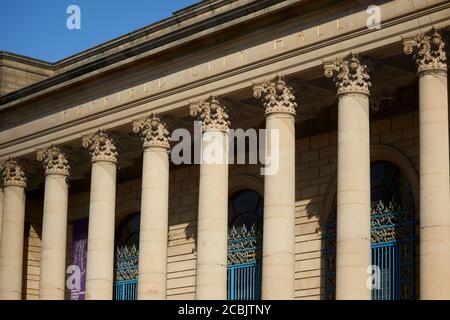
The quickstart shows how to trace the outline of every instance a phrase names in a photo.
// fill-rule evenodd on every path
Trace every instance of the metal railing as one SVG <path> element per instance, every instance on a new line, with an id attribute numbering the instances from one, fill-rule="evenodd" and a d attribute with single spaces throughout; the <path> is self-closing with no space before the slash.
<path id="1" fill-rule="evenodd" d="M 228 300 L 261 300 L 261 290 L 260 286 L 261 282 L 261 264 L 255 262 L 253 263 L 229 266 L 228 269 Z"/>
<path id="2" fill-rule="evenodd" d="M 134 280 L 122 281 L 118 281 L 114 283 L 113 296 L 113 300 L 137 300 L 137 292 L 138 280 L 136 279 Z"/>

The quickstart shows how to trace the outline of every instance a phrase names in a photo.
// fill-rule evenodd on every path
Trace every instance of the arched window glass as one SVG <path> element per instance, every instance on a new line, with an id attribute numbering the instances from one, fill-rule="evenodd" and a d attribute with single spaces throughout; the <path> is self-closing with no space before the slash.
<path id="1" fill-rule="evenodd" d="M 261 255 L 263 211 L 263 199 L 257 192 L 250 190 L 244 190 L 234 195 L 230 198 L 228 212 L 229 231 L 228 240 L 228 300 L 258 300 L 261 296 Z"/>
<path id="2" fill-rule="evenodd" d="M 379 201 L 385 204 L 393 203 L 400 209 L 407 211 L 414 211 L 414 200 L 411 186 L 405 174 L 397 166 L 390 162 L 384 161 L 378 161 L 371 164 L 371 196 L 372 208 L 376 206 Z"/>
<path id="3" fill-rule="evenodd" d="M 114 266 L 114 285 L 113 296 L 114 300 L 137 300 L 138 271 L 139 243 L 140 213 L 135 213 L 128 216 L 118 227 L 116 233 L 116 248 Z"/>
<path id="4" fill-rule="evenodd" d="M 138 250 L 139 246 L 139 239 L 140 217 L 140 213 L 134 213 L 127 217 L 119 226 L 117 230 L 116 237 L 116 247 L 125 247 L 123 246 L 131 247 L 135 246 Z"/>
<path id="5" fill-rule="evenodd" d="M 404 173 L 393 163 L 385 161 L 378 161 L 371 164 L 371 241 L 372 264 L 374 268 L 374 280 L 372 294 L 372 300 L 388 300 L 411 299 L 415 298 L 414 263 L 415 234 L 414 200 L 411 186 Z M 324 295 L 325 299 L 335 299 L 336 258 L 336 207 L 335 205 L 324 227 L 323 240 L 324 245 L 323 256 L 324 277 L 323 281 Z"/>
<path id="6" fill-rule="evenodd" d="M 228 217 L 229 227 L 240 227 L 245 224 L 248 229 L 254 224 L 258 229 L 262 229 L 263 209 L 263 203 L 262 198 L 257 192 L 250 190 L 245 190 L 236 194 L 230 199 Z"/>

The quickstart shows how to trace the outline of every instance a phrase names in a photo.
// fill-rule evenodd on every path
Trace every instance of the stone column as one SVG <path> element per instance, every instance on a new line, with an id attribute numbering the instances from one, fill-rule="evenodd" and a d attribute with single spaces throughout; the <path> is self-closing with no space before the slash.
<path id="1" fill-rule="evenodd" d="M 0 244 L 0 300 L 20 300 L 22 293 L 22 279 L 23 257 L 24 230 L 25 210 L 25 189 L 27 185 L 27 180 L 24 172 L 21 166 L 13 159 L 10 159 L 4 163 L 2 170 L 2 176 L 4 189 L 3 212 L 2 230 Z"/>
<path id="2" fill-rule="evenodd" d="M 295 267 L 294 247 L 295 243 L 295 119 L 297 104 L 292 84 L 286 78 L 278 77 L 273 80 L 254 87 L 254 96 L 261 99 L 265 108 L 267 136 L 266 154 L 271 160 L 270 166 L 266 166 L 264 189 L 263 253 L 262 278 L 262 299 L 267 300 L 277 299 L 290 300 L 294 299 Z"/>
<path id="3" fill-rule="evenodd" d="M 58 146 L 51 146 L 50 147 L 37 152 L 37 159 L 43 164 L 45 172 L 45 184 L 42 235 L 40 266 L 39 296 L 41 300 L 64 300 L 65 288 L 65 281 L 67 222 L 68 200 L 68 180 L 70 167 L 64 153 Z"/>
<path id="4" fill-rule="evenodd" d="M 117 150 L 111 137 L 105 131 L 101 130 L 95 134 L 83 138 L 83 146 L 89 149 L 92 163 L 90 196 L 87 261 L 86 288 L 86 298 L 89 300 L 112 300 L 113 291 L 114 244 L 116 181 Z"/>
<path id="5" fill-rule="evenodd" d="M 341 300 L 353 299 L 362 300 L 371 300 L 371 291 L 367 283 L 369 275 L 367 271 L 371 263 L 371 223 L 370 216 L 371 212 L 370 197 L 370 141 L 369 118 L 369 97 L 370 79 L 366 65 L 361 62 L 357 56 L 351 56 L 348 60 L 338 60 L 335 64 L 325 64 L 325 76 L 330 77 L 334 76 L 334 80 L 337 87 L 338 105 L 338 158 L 337 181 L 337 232 L 336 255 L 336 299 Z"/>
<path id="6" fill-rule="evenodd" d="M 1 186 L 1 181 L 0 183 L 0 242 L 1 240 L 1 234 L 3 211 L 3 193 L 4 195 L 2 184 Z M 0 166 L 0 173 L 1 171 L 1 164 Z"/>
<path id="7" fill-rule="evenodd" d="M 139 268 L 138 299 L 143 300 L 150 299 L 161 300 L 166 299 L 168 224 L 169 169 L 169 162 L 168 151 L 170 147 L 167 126 L 157 115 L 151 114 L 148 118 L 133 123 L 133 131 L 140 134 L 143 141 L 143 161 L 142 184 L 139 253 Z"/>
<path id="8" fill-rule="evenodd" d="M 432 30 L 431 32 L 413 39 L 405 39 L 405 53 L 410 54 L 417 49 L 415 60 L 418 66 L 419 86 L 420 176 L 420 299 L 450 299 L 450 240 L 449 153 L 448 110 L 447 63 L 446 54 L 444 50 L 445 44 L 439 31 Z"/>
<path id="9" fill-rule="evenodd" d="M 227 300 L 227 248 L 228 226 L 228 164 L 227 131 L 229 124 L 227 111 L 228 107 L 228 102 L 217 97 L 213 96 L 189 107 L 192 116 L 197 116 L 202 122 L 202 160 L 200 168 L 200 178 L 198 212 L 196 296 L 196 300 Z"/>

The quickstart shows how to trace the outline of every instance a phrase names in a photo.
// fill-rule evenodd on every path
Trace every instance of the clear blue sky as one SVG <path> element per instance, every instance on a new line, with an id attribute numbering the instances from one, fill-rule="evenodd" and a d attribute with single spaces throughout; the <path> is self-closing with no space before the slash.
<path id="1" fill-rule="evenodd" d="M 199 2 L 199 0 L 0 0 L 0 51 L 7 51 L 51 62 L 57 61 L 104 42 L 168 17 L 175 11 Z M 66 22 L 70 15 L 65 12 L 69 5 L 79 5 L 81 12 L 81 30 L 68 30 Z"/>

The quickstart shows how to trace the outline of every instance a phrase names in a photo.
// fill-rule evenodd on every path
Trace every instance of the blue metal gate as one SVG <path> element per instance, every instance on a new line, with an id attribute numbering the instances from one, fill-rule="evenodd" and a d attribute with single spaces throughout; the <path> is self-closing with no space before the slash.
<path id="1" fill-rule="evenodd" d="M 392 203 L 386 206 L 380 201 L 372 211 L 371 216 L 372 258 L 372 265 L 379 267 L 377 282 L 380 284 L 372 290 L 372 299 L 377 300 L 389 300 L 412 299 L 414 296 L 414 258 L 415 254 L 414 249 L 414 216 L 412 212 L 404 211 L 395 208 Z"/>
<path id="2" fill-rule="evenodd" d="M 261 254 L 260 237 L 257 233 L 254 224 L 248 231 L 245 224 L 238 228 L 233 226 L 229 232 L 228 245 L 228 300 L 259 300 L 261 297 Z"/>
<path id="3" fill-rule="evenodd" d="M 414 246 L 415 239 L 414 234 L 415 221 L 413 212 L 407 211 L 403 211 L 395 207 L 392 203 L 386 207 L 380 200 L 372 210 L 371 215 L 371 233 L 372 243 L 371 247 L 372 259 L 372 265 L 377 267 L 376 280 L 372 295 L 372 300 L 388 300 L 411 299 L 415 298 L 414 283 Z M 335 293 L 336 261 L 336 215 L 330 217 L 331 222 L 324 226 L 324 285 L 324 293 L 326 299 L 335 299 Z"/>
<path id="4" fill-rule="evenodd" d="M 116 251 L 114 273 L 113 300 L 137 300 L 138 276 L 138 261 L 139 253 L 134 244 L 131 248 L 126 246 L 120 248 L 118 247 Z"/>

